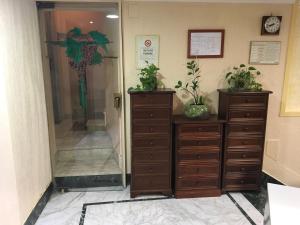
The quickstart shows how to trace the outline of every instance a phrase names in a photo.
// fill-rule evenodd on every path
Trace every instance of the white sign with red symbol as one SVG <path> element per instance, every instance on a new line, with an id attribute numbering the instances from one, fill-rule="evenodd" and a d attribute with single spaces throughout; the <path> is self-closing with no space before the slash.
<path id="1" fill-rule="evenodd" d="M 159 66 L 159 36 L 157 35 L 141 35 L 136 37 L 136 60 L 137 68 L 140 69 L 146 66 L 147 62 L 150 64 L 155 64 L 153 65 Z"/>

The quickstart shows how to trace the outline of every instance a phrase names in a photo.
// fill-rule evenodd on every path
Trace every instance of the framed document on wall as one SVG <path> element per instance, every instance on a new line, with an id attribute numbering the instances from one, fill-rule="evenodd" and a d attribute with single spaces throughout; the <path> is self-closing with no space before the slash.
<path id="1" fill-rule="evenodd" d="M 190 58 L 223 58 L 224 48 L 224 42 L 225 30 L 223 29 L 216 30 L 216 29 L 208 29 L 204 30 L 188 30 L 188 48 L 187 57 Z"/>
<path id="2" fill-rule="evenodd" d="M 278 65 L 280 61 L 281 46 L 281 42 L 279 41 L 251 41 L 250 46 L 250 51 L 249 64 L 253 64 L 272 65 Z"/>

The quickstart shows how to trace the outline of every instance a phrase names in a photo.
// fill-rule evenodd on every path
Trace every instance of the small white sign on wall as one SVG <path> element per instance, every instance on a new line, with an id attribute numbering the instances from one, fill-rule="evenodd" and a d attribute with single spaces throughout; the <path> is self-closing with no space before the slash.
<path id="1" fill-rule="evenodd" d="M 140 69 L 146 66 L 146 62 L 147 60 L 149 64 L 153 64 L 157 66 L 158 68 L 159 60 L 159 36 L 157 35 L 139 35 L 137 36 L 136 37 L 136 63 L 137 69 Z"/>

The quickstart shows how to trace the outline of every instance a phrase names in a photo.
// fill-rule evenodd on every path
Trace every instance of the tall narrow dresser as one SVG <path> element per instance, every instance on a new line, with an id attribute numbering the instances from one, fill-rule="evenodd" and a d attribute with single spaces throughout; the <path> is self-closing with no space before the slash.
<path id="1" fill-rule="evenodd" d="M 219 92 L 219 118 L 227 121 L 225 126 L 224 139 L 223 171 L 222 182 L 222 191 L 229 191 L 252 190 L 258 190 L 260 186 L 261 175 L 263 155 L 264 150 L 265 134 L 269 94 L 273 93 L 271 91 L 247 92 L 236 92 L 225 89 L 222 89 L 217 91 Z"/>
<path id="2" fill-rule="evenodd" d="M 209 197 L 221 195 L 221 161 L 223 124 L 225 121 L 217 119 L 215 115 L 206 120 L 189 119 L 182 115 L 176 115 L 173 120 L 175 130 L 174 167 L 175 172 L 174 176 L 175 198 L 200 197 Z"/>
<path id="3" fill-rule="evenodd" d="M 131 104 L 131 147 L 132 151 L 131 156 L 131 198 L 141 194 L 149 194 L 158 193 L 168 195 L 172 194 L 171 176 L 172 160 L 172 121 L 173 97 L 174 91 L 170 89 L 157 89 L 159 90 L 148 92 L 129 92 Z"/>

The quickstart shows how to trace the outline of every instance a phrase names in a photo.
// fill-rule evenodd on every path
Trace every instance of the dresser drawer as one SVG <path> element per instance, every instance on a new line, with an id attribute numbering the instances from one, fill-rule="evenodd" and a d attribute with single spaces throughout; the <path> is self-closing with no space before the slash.
<path id="1" fill-rule="evenodd" d="M 197 164 L 179 164 L 177 168 L 177 176 L 181 177 L 185 176 L 204 175 L 218 175 L 220 172 L 219 163 L 202 163 Z"/>
<path id="2" fill-rule="evenodd" d="M 223 182 L 224 187 L 229 189 L 232 188 L 254 188 L 258 186 L 259 184 L 259 178 L 260 178 L 259 174 L 251 175 L 241 175 L 237 176 L 228 174 L 228 175 L 225 176 L 224 183 Z"/>
<path id="3" fill-rule="evenodd" d="M 145 94 L 147 93 L 143 94 L 133 95 L 131 101 L 132 99 L 132 104 L 134 108 L 141 107 L 154 107 L 152 106 L 161 107 L 169 107 L 171 104 L 171 95 L 161 94 Z"/>
<path id="4" fill-rule="evenodd" d="M 242 149 L 239 151 L 227 151 L 227 159 L 244 160 L 253 160 L 260 161 L 261 159 L 262 152 L 259 150 L 250 150 Z"/>
<path id="5" fill-rule="evenodd" d="M 220 135 L 221 132 L 219 124 L 211 124 L 213 125 L 207 124 L 208 125 L 204 124 L 185 124 L 180 126 L 179 127 L 179 136 L 183 135 L 200 136 L 200 137 L 206 135 Z"/>
<path id="6" fill-rule="evenodd" d="M 263 96 L 258 95 L 254 96 L 248 95 L 238 95 L 236 96 L 231 96 L 229 99 L 229 106 L 232 107 L 266 107 L 267 102 L 267 98 L 264 94 Z"/>
<path id="7" fill-rule="evenodd" d="M 226 163 L 225 169 L 227 173 L 235 172 L 237 173 L 250 172 L 257 173 L 259 172 L 261 168 L 260 168 L 261 166 L 259 162 L 242 162 L 238 161 L 238 162 L 234 160 L 228 160 Z"/>
<path id="8" fill-rule="evenodd" d="M 263 136 L 264 134 L 265 128 L 265 124 L 263 123 L 251 124 L 247 124 L 228 124 L 226 128 L 227 128 L 227 133 L 229 136 L 233 136 L 250 135 L 254 135 Z"/>
<path id="9" fill-rule="evenodd" d="M 219 184 L 219 178 L 217 177 L 206 177 L 198 176 L 195 176 L 191 177 L 177 177 L 176 184 L 176 188 L 180 189 L 191 188 L 218 188 Z"/>
<path id="10" fill-rule="evenodd" d="M 151 123 L 147 120 L 147 123 L 133 123 L 133 125 L 132 129 L 134 134 L 142 134 L 140 135 L 149 134 L 166 134 L 170 133 L 171 129 L 171 127 L 169 121 L 163 122 L 159 122 L 159 120 L 156 124 L 155 121 Z"/>
<path id="11" fill-rule="evenodd" d="M 181 162 L 186 161 L 209 161 L 211 160 L 217 162 L 215 161 L 219 161 L 220 157 L 220 151 L 216 149 L 216 150 L 205 151 L 197 150 L 188 150 L 184 149 L 186 150 L 178 150 L 177 157 L 177 161 Z"/>
<path id="12" fill-rule="evenodd" d="M 202 147 L 206 146 L 215 147 L 219 147 L 220 145 L 220 138 L 212 139 L 207 139 L 197 140 L 190 138 L 182 137 L 177 141 L 179 145 L 179 147 L 193 147 L 202 146 Z"/>
<path id="13" fill-rule="evenodd" d="M 170 159 L 170 152 L 165 150 L 154 150 L 149 151 L 149 149 L 147 149 L 143 151 L 134 151 L 132 158 L 133 159 L 133 163 L 150 162 L 167 161 L 171 160 Z"/>
<path id="14" fill-rule="evenodd" d="M 164 120 L 169 121 L 170 119 L 170 109 L 163 109 L 165 108 L 159 109 L 146 109 L 142 108 L 144 109 L 134 109 L 132 113 L 134 123 L 138 121 L 134 121 L 140 119 L 151 120 Z"/>
<path id="15" fill-rule="evenodd" d="M 169 174 L 170 172 L 170 166 L 168 162 L 160 162 L 158 163 L 144 163 L 142 164 L 138 163 L 134 165 L 134 171 L 135 175 L 147 175 L 147 174 L 151 175 L 156 174 Z"/>
<path id="16" fill-rule="evenodd" d="M 168 175 L 150 175 L 152 176 L 146 175 L 140 175 L 142 176 L 136 175 L 132 183 L 133 188 L 139 190 L 152 190 L 165 189 L 169 189 L 170 187 L 170 176 Z"/>
<path id="17" fill-rule="evenodd" d="M 228 140 L 227 147 L 240 147 L 242 146 L 246 148 L 250 146 L 257 146 L 258 148 L 262 148 L 263 144 L 263 140 L 264 141 L 262 137 L 248 138 L 229 137 Z"/>
<path id="18" fill-rule="evenodd" d="M 228 120 L 232 122 L 233 121 L 253 121 L 263 121 L 265 120 L 266 112 L 265 110 L 261 110 L 257 109 L 258 110 L 247 110 L 243 111 L 239 110 L 231 110 L 229 111 Z"/>
<path id="19" fill-rule="evenodd" d="M 132 145 L 134 148 L 145 147 L 151 148 L 156 147 L 166 147 L 170 146 L 170 140 L 168 136 L 156 135 L 157 136 L 151 135 L 146 135 L 138 137 L 137 138 L 134 134 L 133 136 Z"/>

